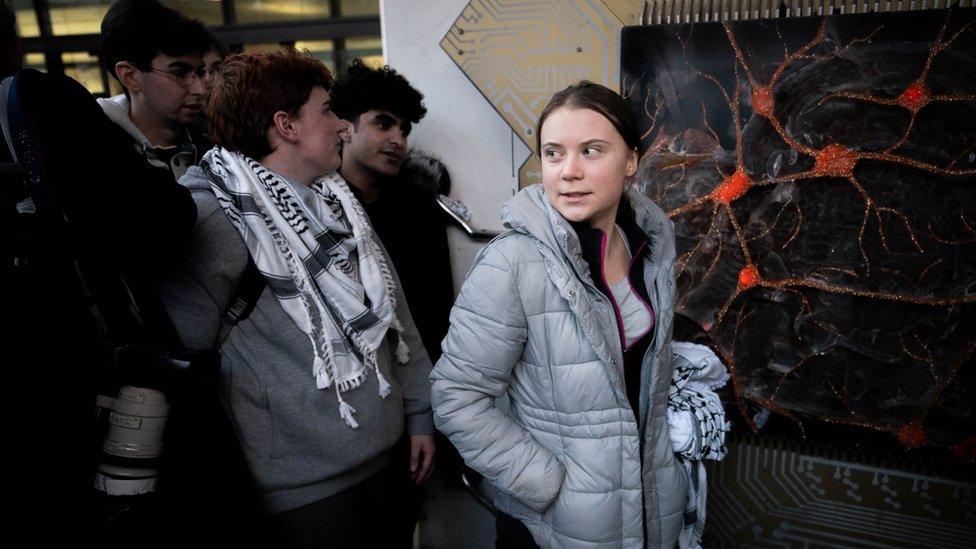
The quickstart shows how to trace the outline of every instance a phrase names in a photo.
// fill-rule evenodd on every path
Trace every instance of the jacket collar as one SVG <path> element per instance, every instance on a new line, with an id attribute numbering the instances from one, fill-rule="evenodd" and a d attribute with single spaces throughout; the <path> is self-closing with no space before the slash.
<path id="1" fill-rule="evenodd" d="M 623 356 L 619 334 L 615 329 L 613 321 L 603 308 L 594 307 L 595 300 L 583 296 L 590 293 L 585 286 L 590 286 L 593 292 L 602 293 L 590 273 L 590 268 L 583 256 L 581 239 L 570 223 L 553 208 L 544 194 L 542 186 L 537 184 L 523 189 L 503 206 L 501 214 L 502 220 L 507 228 L 531 236 L 543 257 L 547 273 L 560 294 L 567 302 L 577 319 L 584 335 L 596 354 L 605 364 L 616 395 L 621 403 L 629 402 L 621 372 L 614 358 Z M 625 211 L 633 214 L 633 223 L 626 223 L 640 240 L 647 240 L 651 243 L 645 253 L 656 265 L 661 259 L 666 224 L 670 222 L 664 212 L 638 191 L 632 188 L 627 191 Z"/>
<path id="2" fill-rule="evenodd" d="M 603 235 L 602 231 L 583 222 L 568 222 L 580 239 L 582 256 L 592 274 L 601 272 Z M 622 199 L 618 208 L 615 222 L 622 229 L 632 253 L 645 253 L 640 251 L 643 244 L 651 238 L 641 230 L 637 225 L 634 217 L 634 213 L 629 200 Z M 593 279 L 597 287 L 602 287 L 596 279 Z M 609 293 L 609 287 L 604 290 Z"/>
<path id="3" fill-rule="evenodd" d="M 501 218 L 507 228 L 527 234 L 566 258 L 579 277 L 593 282 L 590 263 L 584 258 L 595 257 L 599 262 L 600 230 L 585 227 L 579 234 L 573 225 L 557 212 L 545 196 L 542 184 L 536 184 L 523 189 L 505 204 L 501 211 Z M 634 252 L 643 240 L 649 240 L 647 253 L 652 261 L 659 261 L 662 248 L 660 240 L 664 232 L 665 223 L 671 223 L 666 214 L 655 204 L 631 185 L 627 190 L 619 208 L 617 221 L 623 229 Z M 584 255 L 584 248 L 591 247 L 595 235 L 596 254 L 587 250 Z"/>
<path id="4" fill-rule="evenodd" d="M 130 100 L 123 93 L 109 98 L 98 98 L 97 102 L 107 117 L 113 122 L 120 127 L 138 144 L 138 148 L 146 154 L 151 156 L 152 160 L 156 160 L 155 150 L 178 148 L 181 153 L 192 153 L 194 157 L 192 164 L 196 162 L 199 150 L 192 134 L 188 128 L 184 132 L 184 138 L 181 143 L 173 147 L 161 147 L 153 145 L 131 119 L 130 114 Z M 168 167 L 165 163 L 157 160 L 162 167 Z"/>

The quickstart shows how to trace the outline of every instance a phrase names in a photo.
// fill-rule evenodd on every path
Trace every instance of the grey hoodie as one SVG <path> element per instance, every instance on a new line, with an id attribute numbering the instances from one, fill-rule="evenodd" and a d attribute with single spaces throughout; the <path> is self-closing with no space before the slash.
<path id="1" fill-rule="evenodd" d="M 377 358 L 380 368 L 393 387 L 387 399 L 379 398 L 376 376 L 369 376 L 360 387 L 343 393 L 343 399 L 355 408 L 359 429 L 351 429 L 340 417 L 334 391 L 317 389 L 312 374 L 313 353 L 307 335 L 298 328 L 266 287 L 251 314 L 231 330 L 221 345 L 220 396 L 229 414 L 266 507 L 271 512 L 281 512 L 320 500 L 352 486 L 380 471 L 389 462 L 389 450 L 406 429 L 409 435 L 433 433 L 428 381 L 431 365 L 412 320 L 395 274 L 397 285 L 397 315 L 404 327 L 402 337 L 410 349 L 410 362 L 401 366 L 395 359 L 396 335 L 387 334 L 388 345 L 380 347 Z M 212 192 L 206 172 L 193 166 L 179 182 L 190 188 L 198 210 L 197 223 L 185 263 L 179 274 L 162 282 L 162 297 L 185 346 L 195 349 L 213 349 L 221 324 L 221 317 L 245 269 L 249 253 L 240 234 L 226 216 Z"/>
<path id="2" fill-rule="evenodd" d="M 165 168 L 172 172 L 175 180 L 181 178 L 190 166 L 196 164 L 199 158 L 199 153 L 188 132 L 184 143 L 178 146 L 166 147 L 157 147 L 152 144 L 132 121 L 129 114 L 130 104 L 129 99 L 123 94 L 108 98 L 100 98 L 96 100 L 108 118 L 121 128 L 133 138 L 135 148 L 147 161 L 151 166 Z"/>

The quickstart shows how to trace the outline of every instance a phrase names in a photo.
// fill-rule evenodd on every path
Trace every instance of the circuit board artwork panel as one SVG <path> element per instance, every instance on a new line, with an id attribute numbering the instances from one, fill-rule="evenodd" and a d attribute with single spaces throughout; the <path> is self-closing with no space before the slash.
<path id="1" fill-rule="evenodd" d="M 796 419 L 802 431 L 804 415 L 893 433 L 905 446 L 950 445 L 975 434 L 976 400 L 971 362 L 976 336 L 976 10 L 964 9 L 628 27 L 622 35 L 622 91 L 638 113 L 645 153 L 638 176 L 645 191 L 674 220 L 678 249 L 679 314 L 693 320 L 730 367 L 736 401 L 748 424 L 759 407 Z"/>

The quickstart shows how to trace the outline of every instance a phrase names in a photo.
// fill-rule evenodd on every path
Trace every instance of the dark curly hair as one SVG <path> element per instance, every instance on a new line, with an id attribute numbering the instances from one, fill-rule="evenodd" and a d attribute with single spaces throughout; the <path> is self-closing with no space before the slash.
<path id="1" fill-rule="evenodd" d="M 337 80 L 330 93 L 334 112 L 341 118 L 356 124 L 361 114 L 373 109 L 390 111 L 406 121 L 417 123 L 427 112 L 422 103 L 423 95 L 409 84 L 404 77 L 388 66 L 377 69 L 370 68 L 359 59 L 355 59 L 341 78 Z"/>
<path id="2" fill-rule="evenodd" d="M 327 67 L 312 56 L 295 52 L 256 52 L 234 54 L 224 61 L 213 87 L 208 109 L 210 135 L 214 143 L 234 152 L 239 152 L 259 161 L 274 151 L 266 138 L 276 112 L 283 111 L 292 116 L 297 116 L 302 106 L 307 102 L 314 87 L 322 87 L 328 91 L 332 85 L 332 77 Z"/>

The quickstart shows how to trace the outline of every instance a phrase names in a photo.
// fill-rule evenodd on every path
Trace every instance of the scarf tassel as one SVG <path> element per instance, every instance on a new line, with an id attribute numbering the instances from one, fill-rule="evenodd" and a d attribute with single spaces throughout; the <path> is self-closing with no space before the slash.
<path id="1" fill-rule="evenodd" d="M 402 337 L 398 333 L 398 341 L 396 349 L 396 357 L 399 364 L 407 364 L 409 361 L 409 349 L 407 345 L 404 341 Z"/>
<path id="2" fill-rule="evenodd" d="M 346 392 L 352 389 L 359 387 L 366 378 L 367 373 L 365 371 L 353 378 L 343 381 L 339 385 L 339 390 L 342 392 Z"/>
<path id="3" fill-rule="evenodd" d="M 313 371 L 316 382 L 316 387 L 319 389 L 323 389 L 329 387 L 332 381 L 328 373 L 328 369 L 325 361 L 316 353 L 313 364 Z"/>
<path id="4" fill-rule="evenodd" d="M 379 386 L 379 395 L 384 399 L 388 397 L 391 392 L 391 385 L 377 368 L 376 370 L 376 374 Z"/>
<path id="5" fill-rule="evenodd" d="M 340 416 L 350 427 L 354 429 L 358 428 L 358 422 L 355 421 L 353 415 L 356 411 L 354 407 L 353 407 L 342 399 L 337 385 L 336 387 L 336 395 L 339 402 L 339 408 Z"/>
<path id="6" fill-rule="evenodd" d="M 392 321 L 392 326 L 397 334 L 397 345 L 395 351 L 395 355 L 398 363 L 402 365 L 408 363 L 410 358 L 409 349 L 402 336 L 404 329 L 398 317 L 394 314 Z"/>
<path id="7" fill-rule="evenodd" d="M 375 352 L 369 352 L 364 356 L 364 360 L 368 368 L 373 370 L 377 378 L 379 389 L 379 393 L 380 397 L 385 399 L 391 392 L 391 388 L 390 384 L 382 374 L 377 361 Z"/>

